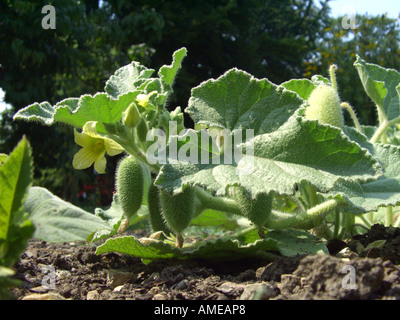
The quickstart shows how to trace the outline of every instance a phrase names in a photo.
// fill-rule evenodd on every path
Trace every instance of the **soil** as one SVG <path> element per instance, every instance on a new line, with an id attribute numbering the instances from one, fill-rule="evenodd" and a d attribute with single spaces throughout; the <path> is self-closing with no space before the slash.
<path id="1" fill-rule="evenodd" d="M 346 243 L 338 241 L 329 243 L 330 255 L 307 255 L 288 258 L 278 257 L 271 261 L 252 259 L 227 262 L 191 261 L 154 261 L 147 265 L 143 264 L 140 259 L 115 253 L 104 254 L 99 256 L 95 254 L 95 247 L 79 243 L 52 244 L 36 239 L 31 240 L 20 260 L 14 267 L 16 278 L 21 280 L 20 286 L 11 290 L 16 299 L 33 300 L 57 299 L 84 300 L 268 300 L 316 299 L 320 300 L 365 299 L 400 299 L 400 229 L 375 224 L 366 235 L 354 237 Z"/>

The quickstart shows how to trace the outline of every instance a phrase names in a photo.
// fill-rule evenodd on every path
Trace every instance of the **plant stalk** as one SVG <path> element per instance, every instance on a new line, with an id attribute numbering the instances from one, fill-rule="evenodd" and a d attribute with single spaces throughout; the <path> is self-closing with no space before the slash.
<path id="1" fill-rule="evenodd" d="M 201 207 L 202 211 L 209 209 L 225 212 L 233 214 L 242 215 L 241 211 L 234 200 L 228 198 L 222 197 L 215 197 L 213 196 L 203 189 L 199 187 L 195 187 L 195 191 L 196 197 L 201 201 Z"/>
<path id="2" fill-rule="evenodd" d="M 272 211 L 266 223 L 266 228 L 277 229 L 292 228 L 309 229 L 314 227 L 314 222 L 324 217 L 327 213 L 341 205 L 346 202 L 342 200 L 332 199 L 317 205 L 305 211 L 298 214 L 290 214 L 282 212 L 276 211 Z"/>
<path id="3" fill-rule="evenodd" d="M 331 65 L 329 69 L 330 76 L 330 80 L 333 88 L 334 88 L 337 93 L 338 93 L 338 87 L 336 77 L 335 70 L 336 72 L 337 66 L 335 65 Z"/>
<path id="4" fill-rule="evenodd" d="M 346 102 L 342 102 L 344 103 L 341 103 L 341 107 L 347 110 L 349 113 L 357 130 L 360 132 L 361 132 L 361 127 L 357 117 L 354 110 L 350 105 L 350 104 Z"/>
<path id="5" fill-rule="evenodd" d="M 393 207 L 391 206 L 389 206 L 385 208 L 385 224 L 386 226 L 390 226 L 393 225 Z"/>

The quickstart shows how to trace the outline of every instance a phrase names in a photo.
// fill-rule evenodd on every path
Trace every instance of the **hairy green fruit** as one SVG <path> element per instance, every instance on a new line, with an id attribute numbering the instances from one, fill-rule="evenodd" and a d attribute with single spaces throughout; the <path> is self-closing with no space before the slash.
<path id="1" fill-rule="evenodd" d="M 314 120 L 318 120 L 323 123 L 332 125 L 343 129 L 344 124 L 343 120 L 342 109 L 340 103 L 340 99 L 337 92 L 332 86 L 323 85 L 314 89 L 310 96 L 308 100 L 309 105 L 306 109 L 305 116 L 307 119 Z"/>
<path id="2" fill-rule="evenodd" d="M 142 165 L 137 159 L 131 156 L 128 156 L 121 161 L 117 169 L 116 182 L 117 191 L 120 203 L 125 215 L 129 220 L 138 211 L 141 206 L 143 198 L 144 182 L 144 177 Z"/>
<path id="3" fill-rule="evenodd" d="M 195 201 L 195 197 L 193 188 L 187 187 L 180 194 L 173 195 L 164 191 L 160 190 L 160 196 L 162 211 L 165 220 L 170 228 L 176 233 L 178 242 L 177 241 L 177 246 L 181 248 L 183 240 L 178 239 L 181 235 L 184 230 L 190 223 L 194 216 L 195 207 L 194 203 Z"/>
<path id="4" fill-rule="evenodd" d="M 149 215 L 152 233 L 159 231 L 163 231 L 167 236 L 171 232 L 167 226 L 162 215 L 161 206 L 160 195 L 160 191 L 158 187 L 151 183 L 148 192 L 148 205 Z"/>
<path id="5" fill-rule="evenodd" d="M 264 226 L 271 212 L 272 208 L 272 194 L 260 193 L 257 195 L 255 199 L 250 199 L 245 195 L 244 190 L 240 187 L 232 187 L 233 197 L 243 215 L 247 217 L 256 227 L 261 228 Z"/>

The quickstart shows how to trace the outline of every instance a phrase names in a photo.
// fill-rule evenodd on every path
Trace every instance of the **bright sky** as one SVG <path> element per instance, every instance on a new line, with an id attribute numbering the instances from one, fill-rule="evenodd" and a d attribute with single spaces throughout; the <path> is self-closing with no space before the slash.
<path id="1" fill-rule="evenodd" d="M 345 15 L 349 13 L 354 13 L 355 10 L 359 14 L 363 14 L 367 13 L 370 15 L 377 15 L 387 13 L 389 18 L 398 18 L 400 13 L 400 0 L 332 0 L 328 2 L 331 9 L 331 16 L 340 16 Z"/>
<path id="2" fill-rule="evenodd" d="M 355 12 L 359 14 L 363 14 L 367 13 L 371 15 L 377 15 L 387 13 L 389 18 L 398 18 L 400 14 L 400 0 L 331 0 L 329 4 L 331 8 L 331 16 L 339 16 L 349 14 L 353 14 L 355 10 Z M 0 112 L 6 108 L 7 106 L 3 101 L 4 92 L 0 89 Z"/>

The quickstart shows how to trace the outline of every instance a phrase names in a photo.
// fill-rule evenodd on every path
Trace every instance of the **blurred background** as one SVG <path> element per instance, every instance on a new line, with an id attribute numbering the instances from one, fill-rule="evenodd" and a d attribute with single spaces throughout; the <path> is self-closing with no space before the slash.
<path id="1" fill-rule="evenodd" d="M 116 69 L 134 60 L 156 70 L 164 64 L 170 64 L 173 51 L 185 46 L 189 51 L 174 87 L 175 93 L 168 103 L 172 111 L 178 105 L 184 109 L 190 96 L 190 89 L 206 79 L 219 76 L 233 66 L 244 70 L 259 78 L 266 78 L 277 84 L 293 78 L 310 78 L 315 74 L 327 75 L 328 66 L 334 62 L 339 68 L 337 74 L 341 99 L 350 103 L 356 110 L 362 124 L 373 124 L 376 118 L 375 109 L 366 95 L 353 65 L 357 54 L 368 62 L 400 70 L 399 25 L 400 0 L 365 1 L 339 0 L 324 1 L 304 0 L 119 0 L 66 0 L 44 1 L 0 0 L 0 153 L 10 153 L 24 133 L 32 144 L 35 170 L 35 184 L 45 187 L 65 200 L 84 207 L 109 206 L 114 188 L 114 173 L 118 157 L 108 158 L 106 175 L 98 175 L 91 169 L 80 171 L 72 169 L 72 158 L 79 148 L 74 142 L 72 129 L 65 126 L 46 127 L 38 124 L 11 121 L 16 111 L 34 102 L 48 101 L 53 104 L 65 98 L 104 91 L 104 83 Z M 42 29 L 43 6 L 51 4 L 56 9 L 56 29 Z M 186 125 L 191 126 L 189 118 Z"/>

